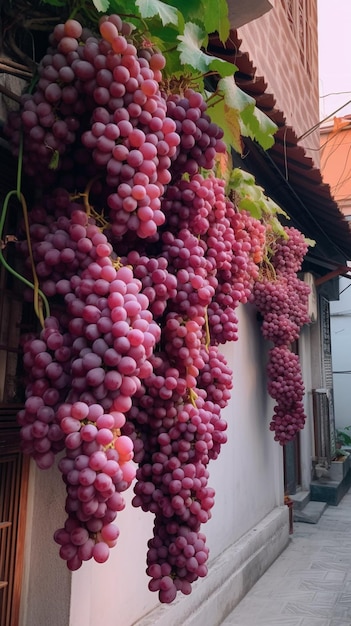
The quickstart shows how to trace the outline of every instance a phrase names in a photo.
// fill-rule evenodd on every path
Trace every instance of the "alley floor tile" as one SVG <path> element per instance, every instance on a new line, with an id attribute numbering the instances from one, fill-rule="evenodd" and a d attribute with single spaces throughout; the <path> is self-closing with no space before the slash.
<path id="1" fill-rule="evenodd" d="M 294 532 L 288 546 L 231 613 L 226 617 L 221 626 L 351 626 L 351 492 L 348 492 L 337 507 L 328 507 L 316 525 L 299 522 L 294 524 Z"/>

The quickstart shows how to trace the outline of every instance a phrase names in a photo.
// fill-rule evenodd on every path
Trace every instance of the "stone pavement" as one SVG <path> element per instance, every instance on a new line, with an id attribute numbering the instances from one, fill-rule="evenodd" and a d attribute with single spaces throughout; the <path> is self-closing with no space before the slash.
<path id="1" fill-rule="evenodd" d="M 351 491 L 349 491 L 337 507 L 328 507 L 317 524 L 294 522 L 294 531 L 289 545 L 226 619 L 222 622 L 222 626 L 351 626 Z"/>

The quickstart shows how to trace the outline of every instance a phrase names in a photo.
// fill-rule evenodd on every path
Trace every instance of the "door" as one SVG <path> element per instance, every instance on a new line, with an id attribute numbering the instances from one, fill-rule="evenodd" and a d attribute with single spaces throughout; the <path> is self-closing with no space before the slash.
<path id="1" fill-rule="evenodd" d="M 295 495 L 301 485 L 301 470 L 300 447 L 300 433 L 298 432 L 294 440 L 285 444 L 283 449 L 284 471 L 284 491 L 286 495 Z M 298 340 L 291 345 L 291 351 L 296 354 L 298 354 Z"/>

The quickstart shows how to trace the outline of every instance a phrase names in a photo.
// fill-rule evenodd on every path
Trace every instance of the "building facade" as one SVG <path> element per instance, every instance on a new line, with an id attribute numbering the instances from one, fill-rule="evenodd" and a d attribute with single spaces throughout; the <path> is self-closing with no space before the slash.
<path id="1" fill-rule="evenodd" d="M 349 341 L 351 333 L 351 306 L 350 279 L 345 270 L 338 283 L 338 299 L 331 304 L 331 322 L 335 416 L 337 430 L 342 430 L 349 427 L 351 423 L 351 417 L 349 409 L 348 386 L 351 381 L 351 362 L 349 348 Z M 321 128 L 320 146 L 321 158 L 321 168 L 325 182 L 330 185 L 331 192 L 337 201 L 343 214 L 348 221 L 351 219 L 351 181 L 350 177 L 351 167 L 350 151 L 351 137 L 351 120 L 349 115 L 344 117 L 336 117 L 324 123 Z"/>

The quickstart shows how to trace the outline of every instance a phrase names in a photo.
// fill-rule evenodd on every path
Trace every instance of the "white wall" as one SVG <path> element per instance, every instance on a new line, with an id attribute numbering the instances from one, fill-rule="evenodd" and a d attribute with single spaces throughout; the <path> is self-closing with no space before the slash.
<path id="1" fill-rule="evenodd" d="M 210 563 L 221 554 L 283 502 L 282 447 L 273 440 L 273 435 L 268 428 L 272 412 L 273 403 L 266 394 L 265 365 L 266 345 L 261 338 L 255 312 L 249 305 L 240 309 L 239 342 L 222 347 L 227 359 L 234 372 L 234 387 L 230 404 L 226 409 L 225 416 L 228 422 L 228 441 L 217 460 L 210 463 L 210 485 L 216 489 L 216 501 L 212 519 L 201 528 L 206 534 L 210 551 Z M 66 585 L 46 586 L 46 604 L 55 603 L 56 608 L 61 605 L 64 617 L 56 610 L 46 618 L 37 619 L 38 609 L 29 609 L 28 618 L 21 626 L 95 626 L 100 623 L 106 626 L 130 626 L 158 605 L 157 595 L 148 591 L 147 586 L 148 578 L 144 572 L 147 540 L 152 536 L 152 516 L 128 506 L 117 518 L 121 532 L 118 545 L 113 549 L 109 561 L 102 565 L 91 562 L 83 564 L 82 568 L 72 575 L 71 599 Z M 66 566 L 58 557 L 56 547 L 49 538 L 58 524 L 56 520 L 46 518 L 49 529 L 43 540 L 33 527 L 32 540 L 33 544 L 32 555 L 42 546 L 42 569 L 53 569 L 65 581 L 67 577 Z M 40 601 L 40 592 L 37 586 L 37 599 L 29 593 L 28 604 L 38 605 Z M 191 601 L 191 597 L 182 596 L 179 601 L 185 605 Z M 39 576 L 37 569 L 33 573 L 32 589 L 36 586 L 35 578 Z M 181 624 L 170 620 L 169 626 L 181 626 Z M 70 602 L 70 617 L 67 621 L 67 608 Z M 44 489 L 45 475 L 40 488 Z M 58 476 L 57 485 L 62 480 Z M 44 513 L 38 510 L 38 516 Z"/>
<path id="2" fill-rule="evenodd" d="M 299 353 L 302 375 L 305 387 L 304 406 L 305 413 L 307 418 L 304 429 L 300 432 L 300 451 L 301 473 L 301 486 L 302 490 L 308 491 L 310 487 L 312 468 L 312 457 L 314 454 L 314 438 L 313 415 L 312 392 L 313 385 L 312 380 L 311 336 L 312 331 L 318 331 L 317 322 L 316 324 L 303 326 L 299 339 Z"/>
<path id="3" fill-rule="evenodd" d="M 56 468 L 44 471 L 40 471 L 32 461 L 30 470 L 27 519 L 27 530 L 25 542 L 24 573 L 20 612 L 20 626 L 67 626 L 69 619 L 70 587 L 70 575 L 65 565 L 58 556 L 58 547 L 53 538 L 53 534 L 56 529 L 62 527 L 65 517 L 64 507 L 65 497 L 65 488 L 60 474 Z"/>
<path id="4" fill-rule="evenodd" d="M 331 331 L 332 351 L 333 373 L 334 395 L 334 403 L 336 427 L 342 429 L 351 425 L 351 406 L 350 399 L 351 377 L 351 280 L 344 278 L 340 278 L 339 286 L 340 294 L 340 301 L 331 302 Z"/>

